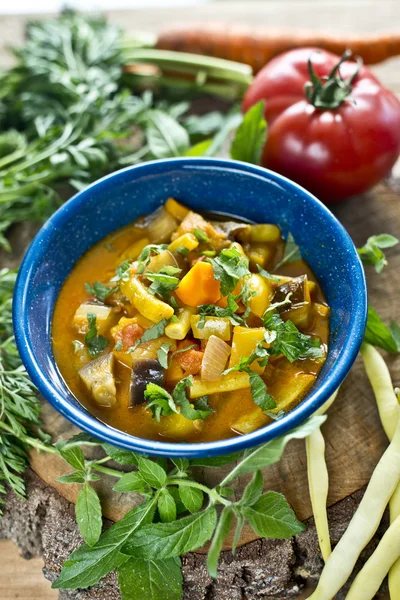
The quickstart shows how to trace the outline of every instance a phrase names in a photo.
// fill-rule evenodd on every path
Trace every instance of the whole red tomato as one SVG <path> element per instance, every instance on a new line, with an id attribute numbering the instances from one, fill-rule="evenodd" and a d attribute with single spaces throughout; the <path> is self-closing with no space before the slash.
<path id="1" fill-rule="evenodd" d="M 312 48 L 305 48 L 284 53 L 272 60 L 257 74 L 244 99 L 243 106 L 244 112 L 259 100 L 265 100 L 265 116 L 268 123 L 268 137 L 263 151 L 262 164 L 292 179 L 311 191 L 322 200 L 336 202 L 368 190 L 389 173 L 400 153 L 400 101 L 388 90 L 383 88 L 371 72 L 345 56 L 341 58 L 331 53 Z"/>

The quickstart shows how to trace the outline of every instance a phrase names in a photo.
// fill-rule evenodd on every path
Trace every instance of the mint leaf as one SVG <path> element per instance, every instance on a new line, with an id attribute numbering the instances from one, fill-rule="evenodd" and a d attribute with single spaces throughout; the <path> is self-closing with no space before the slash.
<path id="1" fill-rule="evenodd" d="M 279 279 L 268 272 L 259 265 L 257 263 L 257 268 L 260 275 L 265 278 L 274 282 L 278 282 L 280 281 Z"/>
<path id="2" fill-rule="evenodd" d="M 276 403 L 274 399 L 267 391 L 267 387 L 261 376 L 253 371 L 249 370 L 249 374 L 251 393 L 253 401 L 257 404 L 262 411 L 270 410 L 276 407 Z"/>
<path id="3" fill-rule="evenodd" d="M 240 325 L 243 321 L 243 317 L 235 313 L 240 308 L 236 301 L 235 296 L 230 292 L 227 297 L 227 307 L 223 308 L 215 305 L 216 304 L 205 304 L 197 306 L 197 312 L 204 318 L 201 319 L 202 327 L 199 321 L 198 327 L 203 329 L 205 322 L 205 316 L 211 316 L 224 317 L 229 318 L 233 325 Z"/>
<path id="4" fill-rule="evenodd" d="M 196 408 L 193 408 L 186 395 L 186 388 L 191 386 L 193 383 L 193 379 L 191 376 L 183 379 L 176 385 L 173 394 L 173 399 L 178 407 L 179 405 L 181 414 L 186 418 L 190 420 L 205 419 L 214 411 L 208 405 L 207 397 L 198 398 L 195 403 Z"/>
<path id="5" fill-rule="evenodd" d="M 95 358 L 109 345 L 109 341 L 103 335 L 98 335 L 97 331 L 96 320 L 96 313 L 87 313 L 88 327 L 88 331 L 84 339 L 86 345 L 91 358 Z"/>
<path id="6" fill-rule="evenodd" d="M 258 500 L 262 493 L 264 483 L 261 471 L 257 470 L 254 474 L 253 478 L 246 487 L 239 502 L 240 505 L 245 506 L 252 506 Z"/>
<path id="7" fill-rule="evenodd" d="M 213 578 L 217 578 L 217 568 L 219 556 L 221 552 L 224 541 L 229 532 L 232 521 L 233 514 L 231 506 L 225 506 L 222 512 L 217 525 L 207 557 L 207 565 L 209 573 Z"/>
<path id="8" fill-rule="evenodd" d="M 145 130 L 147 141 L 151 155 L 155 158 L 162 158 L 177 157 L 185 155 L 190 145 L 189 135 L 185 129 L 171 116 L 167 113 L 158 109 L 146 110 L 146 116 L 147 126 Z"/>
<path id="9" fill-rule="evenodd" d="M 167 475 L 164 469 L 159 465 L 155 462 L 149 459 L 140 456 L 138 465 L 140 473 L 144 481 L 152 487 L 157 489 L 162 487 L 166 485 L 167 479 Z"/>
<path id="10" fill-rule="evenodd" d="M 174 499 L 167 489 L 163 489 L 160 494 L 157 506 L 161 521 L 165 523 L 175 521 L 177 515 L 176 504 Z"/>
<path id="11" fill-rule="evenodd" d="M 63 440 L 61 440 L 55 444 L 55 446 L 62 457 L 69 464 L 74 468 L 78 470 L 85 470 L 85 460 L 83 452 L 81 448 L 77 446 L 68 447 Z"/>
<path id="12" fill-rule="evenodd" d="M 152 254 L 157 255 L 164 251 L 168 249 L 168 244 L 160 244 L 158 245 L 154 244 L 150 244 L 145 247 L 140 254 L 138 258 L 138 266 L 137 273 L 141 275 L 149 264 L 151 259 Z"/>
<path id="13" fill-rule="evenodd" d="M 144 396 L 147 403 L 147 407 L 152 413 L 153 417 L 159 423 L 161 416 L 169 416 L 173 414 L 180 414 L 176 407 L 174 399 L 168 391 L 156 384 L 152 383 L 148 383 L 144 392 Z"/>
<path id="14" fill-rule="evenodd" d="M 80 531 L 86 543 L 90 546 L 94 546 L 97 542 L 101 534 L 102 526 L 102 512 L 99 498 L 95 490 L 86 482 L 79 492 L 77 499 L 75 508 L 76 520 Z"/>
<path id="15" fill-rule="evenodd" d="M 396 353 L 400 352 L 399 325 L 393 320 L 388 328 L 383 322 L 381 318 L 375 310 L 370 306 L 368 306 L 368 314 L 366 328 L 364 336 L 365 341 L 370 344 L 381 348 L 391 353 Z"/>
<path id="16" fill-rule="evenodd" d="M 213 268 L 214 276 L 220 283 L 221 295 L 226 296 L 231 292 L 232 292 L 241 278 L 251 275 L 248 266 L 248 259 L 240 254 L 236 248 L 233 247 L 222 250 L 216 258 L 210 258 L 209 260 Z"/>
<path id="17" fill-rule="evenodd" d="M 182 502 L 185 507 L 189 512 L 194 513 L 199 511 L 202 507 L 204 498 L 202 490 L 182 484 L 179 487 L 179 495 Z"/>
<path id="18" fill-rule="evenodd" d="M 116 269 L 116 274 L 111 280 L 111 282 L 118 282 L 122 280 L 125 281 L 129 280 L 129 273 L 131 265 L 130 261 L 125 261 L 119 265 Z"/>
<path id="19" fill-rule="evenodd" d="M 380 273 L 387 264 L 388 264 L 385 255 L 382 251 L 382 249 L 393 247 L 399 243 L 399 240 L 394 236 L 387 234 L 381 234 L 379 235 L 369 237 L 365 245 L 357 250 L 360 257 L 363 263 L 373 265 L 377 273 Z"/>
<path id="20" fill-rule="evenodd" d="M 103 443 L 102 446 L 108 456 L 110 456 L 113 460 L 122 465 L 132 465 L 137 466 L 139 459 L 139 455 L 132 452 L 112 445 L 108 443 Z"/>
<path id="21" fill-rule="evenodd" d="M 81 484 L 85 483 L 86 479 L 86 475 L 85 471 L 75 471 L 75 472 L 65 475 L 61 476 L 55 480 L 57 481 L 64 484 Z"/>
<path id="22" fill-rule="evenodd" d="M 320 341 L 300 332 L 291 320 L 283 321 L 278 314 L 270 312 L 266 312 L 263 318 L 265 329 L 276 333 L 274 339 L 266 338 L 266 341 L 272 342 L 273 346 L 269 349 L 269 353 L 275 355 L 283 354 L 291 363 L 300 358 L 307 356 L 311 348 L 318 348 L 315 354 L 321 357 Z"/>
<path id="23" fill-rule="evenodd" d="M 287 236 L 286 243 L 282 260 L 275 266 L 275 270 L 280 268 L 285 264 L 293 262 L 302 258 L 301 253 L 299 247 L 295 242 L 293 237 L 290 231 Z"/>
<path id="24" fill-rule="evenodd" d="M 156 339 L 164 335 L 166 325 L 168 324 L 168 319 L 164 318 L 157 323 L 145 331 L 143 335 L 137 340 L 133 346 L 129 348 L 128 353 L 132 352 L 142 343 Z"/>
<path id="25" fill-rule="evenodd" d="M 191 515 L 170 523 L 161 523 L 145 526 L 135 533 L 127 542 L 123 547 L 122 551 L 127 554 L 138 558 L 153 559 L 163 559 L 181 555 L 194 550 L 205 544 L 211 537 L 215 529 L 217 518 L 216 510 L 214 506 L 210 506 L 207 510 L 197 513 Z"/>
<path id="26" fill-rule="evenodd" d="M 180 473 L 183 473 L 187 471 L 189 467 L 189 460 L 185 458 L 171 458 L 171 461 L 175 466 Z"/>
<path id="27" fill-rule="evenodd" d="M 114 486 L 113 489 L 114 491 L 123 493 L 128 492 L 145 493 L 143 492 L 148 491 L 148 487 L 141 474 L 137 471 L 133 471 L 123 475 Z"/>
<path id="28" fill-rule="evenodd" d="M 168 359 L 169 351 L 172 345 L 171 343 L 163 343 L 158 351 L 157 356 L 159 362 L 162 367 L 166 369 L 168 368 Z"/>
<path id="29" fill-rule="evenodd" d="M 301 425 L 288 433 L 272 440 L 263 445 L 246 452 L 242 459 L 224 479 L 219 485 L 223 486 L 232 481 L 243 474 L 256 471 L 264 468 L 279 461 L 288 442 L 292 439 L 303 439 L 309 435 L 326 420 L 326 416 L 312 416 Z"/>
<path id="30" fill-rule="evenodd" d="M 284 539 L 289 538 L 305 530 L 305 525 L 299 521 L 283 495 L 276 492 L 267 492 L 260 497 L 255 504 L 250 507 L 246 506 L 243 509 L 244 514 L 251 526 L 257 534 L 265 538 Z"/>
<path id="31" fill-rule="evenodd" d="M 118 568 L 118 582 L 120 589 L 122 600 L 181 600 L 183 591 L 183 580 L 181 570 L 181 562 L 179 558 L 172 558 L 164 560 L 142 560 L 134 558 L 128 560 Z"/>
<path id="32" fill-rule="evenodd" d="M 234 537 L 232 544 L 232 554 L 234 555 L 236 551 L 244 525 L 244 516 L 241 507 L 234 507 L 234 511 L 235 515 L 237 521 L 236 526 Z"/>
<path id="33" fill-rule="evenodd" d="M 100 282 L 94 282 L 92 285 L 88 283 L 84 283 L 85 290 L 90 294 L 94 296 L 102 302 L 104 302 L 111 294 L 115 292 L 119 289 L 118 285 L 114 287 L 110 287 Z"/>
<path id="34" fill-rule="evenodd" d="M 95 584 L 103 577 L 126 561 L 127 557 L 120 552 L 121 548 L 132 534 L 139 528 L 151 522 L 155 511 L 155 503 L 153 499 L 148 502 L 131 510 L 118 522 L 113 525 L 101 535 L 99 541 L 92 547 L 85 544 L 74 551 L 64 565 L 60 575 L 51 586 L 56 589 L 70 589 L 85 588 Z"/>
<path id="35" fill-rule="evenodd" d="M 245 114 L 242 122 L 237 130 L 230 149 L 231 158 L 258 165 L 260 161 L 262 150 L 266 140 L 267 130 L 267 124 L 264 117 L 264 101 L 262 100 L 250 108 Z"/>
<path id="36" fill-rule="evenodd" d="M 166 273 L 165 271 L 168 267 L 165 267 L 156 273 L 148 271 L 143 274 L 145 278 L 152 282 L 148 289 L 151 294 L 160 296 L 161 298 L 165 298 L 165 296 L 173 291 L 178 287 L 179 283 L 179 278 L 173 275 Z M 181 272 L 181 269 L 177 269 L 175 271 Z M 175 269 L 174 267 L 169 267 L 171 269 Z"/>

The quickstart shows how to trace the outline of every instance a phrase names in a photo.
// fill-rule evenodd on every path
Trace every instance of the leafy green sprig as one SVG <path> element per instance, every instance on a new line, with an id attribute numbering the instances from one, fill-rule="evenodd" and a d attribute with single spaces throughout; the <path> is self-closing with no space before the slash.
<path id="1" fill-rule="evenodd" d="M 377 273 L 381 273 L 384 267 L 388 264 L 383 249 L 391 248 L 398 244 L 399 240 L 395 237 L 389 234 L 382 234 L 369 237 L 365 245 L 358 249 L 358 253 L 363 263 L 373 265 Z"/>

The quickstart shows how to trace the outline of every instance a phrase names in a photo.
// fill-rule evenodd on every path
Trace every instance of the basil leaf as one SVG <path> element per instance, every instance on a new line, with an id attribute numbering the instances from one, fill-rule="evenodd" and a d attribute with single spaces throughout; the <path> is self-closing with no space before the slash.
<path id="1" fill-rule="evenodd" d="M 274 439 L 267 443 L 246 452 L 242 459 L 224 479 L 220 484 L 221 486 L 225 485 L 235 479 L 242 474 L 256 471 L 279 461 L 288 442 L 292 439 L 303 439 L 309 435 L 326 420 L 326 416 L 312 416 L 301 425 L 284 435 Z"/>
<path id="2" fill-rule="evenodd" d="M 97 330 L 96 321 L 96 317 L 95 313 L 87 313 L 88 327 L 88 331 L 84 339 L 86 345 L 91 358 L 96 358 L 109 344 L 108 339 L 101 335 L 98 335 Z"/>
<path id="3" fill-rule="evenodd" d="M 152 487 L 157 489 L 165 486 L 167 481 L 167 475 L 164 469 L 159 465 L 155 462 L 149 459 L 140 456 L 138 465 L 140 473 L 144 481 Z"/>
<path id="4" fill-rule="evenodd" d="M 251 506 L 258 500 L 262 493 L 264 483 L 261 471 L 257 470 L 254 474 L 253 478 L 246 487 L 239 502 L 240 506 Z"/>
<path id="5" fill-rule="evenodd" d="M 69 464 L 74 468 L 78 470 L 85 470 L 85 460 L 84 455 L 82 449 L 78 446 L 74 446 L 70 447 L 66 446 L 63 440 L 61 440 L 55 444 L 55 446 L 62 457 Z"/>
<path id="6" fill-rule="evenodd" d="M 123 553 L 134 556 L 138 558 L 153 559 L 163 559 L 181 555 L 194 550 L 205 544 L 211 537 L 216 526 L 217 516 L 215 507 L 211 506 L 207 510 L 185 517 L 170 523 L 159 523 L 143 527 L 132 535 L 122 549 Z"/>
<path id="7" fill-rule="evenodd" d="M 301 532 L 306 528 L 304 524 L 299 521 L 283 495 L 276 492 L 267 492 L 260 497 L 255 504 L 250 507 L 244 506 L 243 511 L 245 516 L 251 526 L 257 534 L 265 538 L 284 539 L 289 538 Z"/>
<path id="8" fill-rule="evenodd" d="M 172 117 L 165 112 L 155 109 L 147 112 L 147 121 L 148 125 L 146 131 L 147 142 L 151 153 L 155 158 L 159 158 L 178 157 L 184 155 L 190 146 L 189 136 L 186 130 Z"/>
<path id="9" fill-rule="evenodd" d="M 233 159 L 255 164 L 260 164 L 261 153 L 266 140 L 267 130 L 267 124 L 264 117 L 264 101 L 260 101 L 249 109 L 244 116 L 243 120 L 237 130 L 234 138 L 232 142 L 230 152 L 232 160 Z"/>
<path id="10" fill-rule="evenodd" d="M 118 522 L 113 525 L 101 535 L 99 540 L 92 548 L 85 544 L 72 553 L 69 559 L 65 562 L 60 575 L 51 586 L 56 589 L 70 589 L 85 588 L 95 584 L 103 577 L 126 561 L 127 557 L 120 552 L 122 547 L 130 536 L 139 528 L 151 522 L 155 511 L 155 503 L 153 499 L 148 502 L 131 510 Z"/>
<path id="11" fill-rule="evenodd" d="M 139 459 L 139 455 L 132 452 L 112 445 L 108 443 L 103 443 L 102 446 L 107 455 L 110 456 L 113 460 L 122 465 L 132 465 L 137 466 Z"/>
<path id="12" fill-rule="evenodd" d="M 183 591 L 183 580 L 181 570 L 181 562 L 179 558 L 172 558 L 164 560 L 142 560 L 134 558 L 128 560 L 118 568 L 118 582 L 121 594 L 122 600 L 181 600 Z"/>
<path id="13" fill-rule="evenodd" d="M 289 231 L 286 241 L 283 258 L 275 267 L 275 269 L 279 269 L 281 267 L 285 264 L 293 262 L 302 258 L 299 247 L 295 242 L 293 236 Z"/>
<path id="14" fill-rule="evenodd" d="M 399 243 L 399 240 L 393 236 L 388 234 L 381 234 L 379 235 L 369 237 L 365 245 L 357 250 L 360 257 L 363 263 L 374 265 L 377 273 L 380 273 L 387 264 L 388 264 L 385 255 L 382 251 L 382 249 L 393 247 Z"/>
<path id="15" fill-rule="evenodd" d="M 76 471 L 74 472 L 66 475 L 60 476 L 60 477 L 56 479 L 56 481 L 64 484 L 81 484 L 85 483 L 86 479 L 86 475 L 85 471 Z"/>
<path id="16" fill-rule="evenodd" d="M 217 525 L 207 557 L 207 565 L 210 576 L 216 578 L 217 576 L 217 568 L 219 556 L 221 552 L 224 541 L 229 532 L 232 521 L 233 513 L 231 506 L 225 506 L 222 512 Z"/>
<path id="17" fill-rule="evenodd" d="M 166 325 L 168 324 L 168 319 L 164 318 L 157 323 L 145 331 L 143 335 L 137 340 L 133 346 L 129 348 L 128 353 L 132 352 L 142 343 L 156 339 L 164 335 Z"/>
<path id="18" fill-rule="evenodd" d="M 140 473 L 136 471 L 132 471 L 123 475 L 114 486 L 113 489 L 114 491 L 123 493 L 127 492 L 131 492 L 144 493 L 148 488 L 145 481 Z"/>
<path id="19" fill-rule="evenodd" d="M 85 283 L 84 286 L 86 291 L 97 298 L 102 302 L 106 300 L 108 296 L 115 292 L 119 289 L 118 285 L 114 287 L 110 288 L 110 287 L 100 282 L 94 282 L 93 284 Z"/>
<path id="20" fill-rule="evenodd" d="M 177 516 L 176 504 L 174 499 L 171 495 L 167 489 L 163 489 L 160 494 L 157 506 L 161 521 L 164 523 L 175 521 Z"/>
<path id="21" fill-rule="evenodd" d="M 99 498 L 95 490 L 86 482 L 79 492 L 77 499 L 75 508 L 76 520 L 81 534 L 88 546 L 94 546 L 97 542 L 101 534 L 102 526 L 102 511 Z"/>
<path id="22" fill-rule="evenodd" d="M 202 490 L 182 484 L 179 487 L 179 495 L 182 502 L 185 507 L 189 512 L 194 513 L 199 511 L 202 507 L 204 498 Z"/>
<path id="23" fill-rule="evenodd" d="M 370 305 L 368 308 L 368 314 L 366 328 L 364 336 L 365 341 L 370 344 L 381 348 L 391 353 L 398 353 L 400 349 L 398 330 L 400 328 L 396 322 L 392 321 L 389 328 L 384 324 L 381 318 L 375 310 Z"/>

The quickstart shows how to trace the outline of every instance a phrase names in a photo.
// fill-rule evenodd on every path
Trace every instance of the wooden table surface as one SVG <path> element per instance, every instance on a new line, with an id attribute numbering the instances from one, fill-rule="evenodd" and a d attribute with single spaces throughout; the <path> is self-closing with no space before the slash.
<path id="1" fill-rule="evenodd" d="M 343 33 L 347 32 L 372 33 L 395 31 L 400 21 L 400 2 L 396 0 L 354 0 L 350 3 L 346 0 L 267 0 L 261 1 L 221 2 L 194 7 L 185 12 L 182 8 L 110 12 L 107 16 L 114 22 L 119 24 L 128 32 L 132 33 L 139 30 L 155 32 L 168 25 L 186 22 L 213 21 L 268 25 L 272 27 L 287 28 L 303 27 L 309 29 Z M 19 557 L 15 548 L 11 542 L 0 541 L 0 599 L 9 600 L 19 598 L 23 600 L 45 600 L 57 597 L 57 592 L 50 590 L 50 585 L 41 575 L 41 559 L 25 561 Z M 12 60 L 5 50 L 6 45 L 19 44 L 23 41 L 23 26 L 26 16 L 0 16 L 0 39 L 3 46 L 0 50 L 0 67 L 10 65 Z M 400 56 L 372 69 L 385 85 L 400 94 Z"/>

